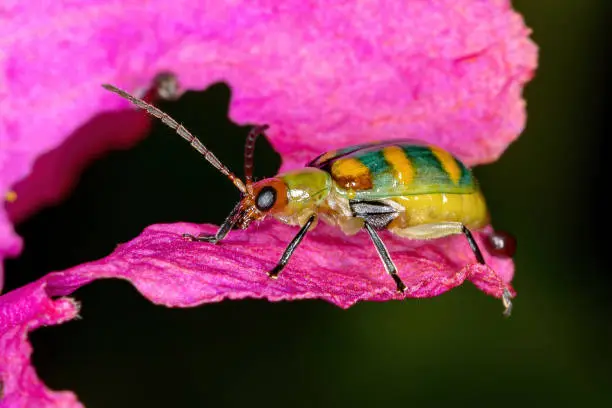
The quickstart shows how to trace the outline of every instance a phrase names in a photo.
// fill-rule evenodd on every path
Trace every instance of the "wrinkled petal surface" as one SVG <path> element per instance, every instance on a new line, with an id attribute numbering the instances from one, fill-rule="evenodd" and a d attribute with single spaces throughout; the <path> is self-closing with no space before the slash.
<path id="1" fill-rule="evenodd" d="M 63 298 L 53 301 L 47 294 L 45 280 L 40 280 L 0 297 L 0 408 L 19 407 L 38 407 L 42 408 L 51 407 L 74 408 L 82 407 L 72 392 L 58 392 L 49 390 L 38 378 L 31 363 L 32 348 L 28 341 L 28 332 L 42 326 L 62 323 L 75 317 L 78 312 L 78 305 L 70 299 Z"/>
<path id="2" fill-rule="evenodd" d="M 460 284 L 466 279 L 471 280 L 487 293 L 500 297 L 504 288 L 508 288 L 513 272 L 513 261 L 486 256 L 489 267 L 478 265 L 465 237 L 460 236 L 427 242 L 412 241 L 395 237 L 387 233 L 381 234 L 408 289 L 404 295 L 397 294 L 394 282 L 386 273 L 370 239 L 365 232 L 347 238 L 337 229 L 321 224 L 307 235 L 278 279 L 273 281 L 265 274 L 277 264 L 284 249 L 296 233 L 297 229 L 280 224 L 274 220 L 268 220 L 247 231 L 234 231 L 219 245 L 182 240 L 182 233 L 214 233 L 218 227 L 213 225 L 175 224 L 152 225 L 131 242 L 121 245 L 109 256 L 100 260 L 48 275 L 49 293 L 58 296 L 67 295 L 82 285 L 99 278 L 121 278 L 132 282 L 142 294 L 155 303 L 170 306 L 187 307 L 225 299 L 264 298 L 272 301 L 321 298 L 345 309 L 360 300 L 383 301 L 408 297 L 429 297 L 438 295 Z M 481 233 L 475 234 L 482 247 Z"/>
<path id="3" fill-rule="evenodd" d="M 127 107 L 126 102 L 102 90 L 99 83 L 110 82 L 131 91 L 145 87 L 157 72 L 169 69 L 177 73 L 184 88 L 202 89 L 215 82 L 226 81 L 232 88 L 231 118 L 239 123 L 270 123 L 269 136 L 274 147 L 283 155 L 284 169 L 298 167 L 321 151 L 369 140 L 412 137 L 439 144 L 471 164 L 493 161 L 520 133 L 526 123 L 521 89 L 536 67 L 536 48 L 521 17 L 512 10 L 509 0 L 458 0 L 386 2 L 379 0 L 362 2 L 339 0 L 331 8 L 327 2 L 284 1 L 282 5 L 265 0 L 227 2 L 187 0 L 142 2 L 134 0 L 102 0 L 85 2 L 52 1 L 32 7 L 26 2 L 8 2 L 0 8 L 0 198 L 31 170 L 36 157 L 56 147 L 99 113 Z M 20 243 L 5 215 L 0 213 L 0 257 L 17 253 Z M 129 135 L 138 139 L 140 130 Z"/>
<path id="4" fill-rule="evenodd" d="M 513 262 L 484 255 L 490 267 L 474 264 L 474 256 L 464 237 L 452 237 L 426 243 L 406 240 L 383 233 L 383 237 L 407 287 L 405 295 L 397 294 L 392 280 L 386 273 L 369 239 L 364 233 L 348 238 L 332 227 L 320 225 L 308 234 L 279 278 L 273 281 L 264 273 L 274 266 L 283 250 L 295 233 L 295 229 L 270 220 L 253 227 L 254 232 L 234 231 L 219 245 L 185 241 L 181 234 L 213 233 L 217 227 L 213 225 L 175 224 L 150 226 L 136 239 L 119 246 L 106 258 L 74 267 L 65 271 L 52 273 L 29 285 L 0 297 L 0 407 L 28 406 L 47 407 L 81 407 L 72 392 L 51 392 L 38 379 L 30 363 L 31 347 L 27 340 L 27 333 L 39 326 L 59 323 L 77 316 L 78 306 L 69 298 L 51 301 L 50 297 L 65 296 L 93 280 L 103 278 L 118 278 L 128 280 L 147 298 L 157 304 L 173 307 L 188 307 L 228 299 L 263 298 L 272 301 L 307 299 L 323 299 L 346 309 L 358 301 L 383 301 L 408 297 L 431 297 L 446 291 L 469 279 L 485 292 L 498 297 L 507 289 L 514 293 L 509 283 L 513 273 Z M 474 235 L 481 245 L 482 232 Z"/>

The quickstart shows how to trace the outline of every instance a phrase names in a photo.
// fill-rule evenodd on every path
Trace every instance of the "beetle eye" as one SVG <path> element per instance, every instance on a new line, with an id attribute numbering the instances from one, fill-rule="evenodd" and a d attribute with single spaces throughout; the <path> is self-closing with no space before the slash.
<path id="1" fill-rule="evenodd" d="M 262 188 L 256 198 L 256 202 L 255 204 L 258 210 L 263 211 L 267 211 L 271 209 L 274 205 L 276 201 L 277 195 L 276 191 L 273 187 L 267 186 Z"/>
<path id="2" fill-rule="evenodd" d="M 500 231 L 495 231 L 489 235 L 485 241 L 490 252 L 494 255 L 500 257 L 513 257 L 516 251 L 517 243 L 516 238 L 510 234 L 506 232 Z"/>

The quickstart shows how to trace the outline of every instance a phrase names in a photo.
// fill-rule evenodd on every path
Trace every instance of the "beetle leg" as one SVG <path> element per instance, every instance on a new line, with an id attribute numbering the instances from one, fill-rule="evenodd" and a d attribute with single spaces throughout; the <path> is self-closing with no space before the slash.
<path id="1" fill-rule="evenodd" d="M 222 224 L 219 229 L 214 235 L 204 234 L 200 234 L 196 236 L 186 233 L 182 235 L 183 238 L 190 241 L 194 241 L 207 242 L 211 243 L 216 244 L 222 240 L 229 232 L 239 219 L 241 206 L 241 202 L 239 202 L 232 211 Z"/>
<path id="2" fill-rule="evenodd" d="M 397 273 L 397 269 L 392 260 L 384 244 L 375 230 L 367 221 L 364 225 L 371 238 L 382 261 L 387 272 L 394 280 L 396 284 L 398 293 L 402 293 L 406 290 L 406 286 L 402 281 Z"/>
<path id="3" fill-rule="evenodd" d="M 413 239 L 419 239 L 419 240 L 440 238 L 446 236 L 462 234 L 466 237 L 469 244 L 476 258 L 479 263 L 485 265 L 485 261 L 481 251 L 471 232 L 464 224 L 456 222 L 445 222 L 443 223 L 434 223 L 415 226 L 395 231 L 398 235 Z M 505 308 L 504 315 L 506 317 L 510 315 L 512 308 L 511 295 L 508 289 L 504 289 L 502 297 L 502 301 Z"/>
<path id="4" fill-rule="evenodd" d="M 481 251 L 478 245 L 470 231 L 464 224 L 457 222 L 442 222 L 440 223 L 432 223 L 419 225 L 395 231 L 398 235 L 413 239 L 423 240 L 440 238 L 452 235 L 464 234 L 477 260 L 481 264 L 485 264 L 485 261 Z"/>
<path id="5" fill-rule="evenodd" d="M 268 272 L 268 276 L 273 279 L 277 278 L 279 273 L 281 272 L 288 262 L 291 256 L 297 247 L 303 239 L 310 227 L 317 217 L 313 214 L 307 221 L 290 243 L 285 250 L 282 255 L 280 260 L 277 264 L 272 270 Z"/>
<path id="6" fill-rule="evenodd" d="M 477 243 L 473 237 L 470 231 L 466 226 L 462 224 L 462 232 L 466 237 L 471 248 L 476 258 L 479 263 L 484 265 L 485 261 L 481 251 L 480 250 Z"/>

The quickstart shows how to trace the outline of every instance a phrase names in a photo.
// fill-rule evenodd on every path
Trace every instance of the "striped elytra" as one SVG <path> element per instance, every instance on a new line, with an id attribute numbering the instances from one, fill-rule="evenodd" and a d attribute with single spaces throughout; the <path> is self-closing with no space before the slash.
<path id="1" fill-rule="evenodd" d="M 311 162 L 309 166 L 320 168 L 330 173 L 337 186 L 355 199 L 368 199 L 420 194 L 445 193 L 469 194 L 478 190 L 477 183 L 470 171 L 464 164 L 449 153 L 437 147 L 417 144 L 411 141 L 397 141 L 367 144 L 325 153 Z"/>

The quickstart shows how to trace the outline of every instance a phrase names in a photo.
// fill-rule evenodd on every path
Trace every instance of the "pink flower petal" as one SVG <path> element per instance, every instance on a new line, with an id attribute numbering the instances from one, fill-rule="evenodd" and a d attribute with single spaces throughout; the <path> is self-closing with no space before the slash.
<path id="1" fill-rule="evenodd" d="M 150 129 L 152 117 L 135 108 L 134 109 L 99 114 L 83 125 L 67 138 L 59 147 L 44 154 L 37 159 L 31 172 L 23 179 L 13 186 L 14 192 L 19 199 L 7 203 L 6 208 L 10 218 L 14 223 L 18 223 L 36 212 L 40 209 L 58 202 L 71 191 L 79 175 L 88 164 L 112 150 L 129 149 L 142 140 Z M 136 94 L 147 102 L 155 104 L 160 101 L 177 99 L 180 94 L 177 77 L 167 73 L 153 80 L 149 86 Z M 177 86 L 170 89 L 170 83 Z M 53 176 L 50 183 L 49 175 Z"/>
<path id="2" fill-rule="evenodd" d="M 444 146 L 471 164 L 493 161 L 521 133 L 525 120 L 522 86 L 530 79 L 536 64 L 536 49 L 522 20 L 511 8 L 510 1 L 441 0 L 433 3 L 413 0 L 391 4 L 381 1 L 358 2 L 346 0 L 317 4 L 300 0 L 284 1 L 282 6 L 263 0 L 244 2 L 150 1 L 145 8 L 140 1 L 99 0 L 82 4 L 60 1 L 45 3 L 45 9 L 18 2 L 4 7 L 0 12 L 0 146 L 0 197 L 30 172 L 35 158 L 58 145 L 99 112 L 127 106 L 126 102 L 100 89 L 99 84 L 107 81 L 131 90 L 145 86 L 158 71 L 170 69 L 176 72 L 185 88 L 201 89 L 217 81 L 227 81 L 233 88 L 231 118 L 240 123 L 271 123 L 269 135 L 274 146 L 283 156 L 285 169 L 299 166 L 321 151 L 368 140 L 410 136 Z M 4 214 L 0 214 L 0 257 L 16 253 L 20 244 Z"/>
<path id="3" fill-rule="evenodd" d="M 78 314 L 78 305 L 70 299 L 51 300 L 46 291 L 46 282 L 41 280 L 4 295 L 0 297 L 0 407 L 60 407 L 71 408 L 82 407 L 72 392 L 58 392 L 52 391 L 45 387 L 36 374 L 30 360 L 32 348 L 27 339 L 28 332 L 44 325 L 58 324 L 73 318 Z"/>
<path id="4" fill-rule="evenodd" d="M 217 245 L 184 241 L 182 233 L 213 233 L 217 227 L 212 225 L 199 226 L 183 223 L 148 227 L 139 237 L 119 247 L 106 258 L 74 267 L 65 271 L 52 273 L 31 284 L 0 297 L 0 381 L 4 396 L 0 398 L 0 406 L 81 407 L 73 393 L 49 391 L 38 379 L 30 362 L 31 347 L 27 341 L 27 333 L 39 326 L 60 323 L 76 316 L 79 307 L 70 299 L 51 300 L 49 296 L 65 296 L 93 280 L 103 278 L 118 278 L 130 281 L 140 292 L 154 303 L 169 306 L 188 307 L 227 299 L 264 298 L 273 301 L 320 298 L 346 309 L 358 301 L 383 301 L 408 297 L 431 297 L 446 291 L 469 279 L 485 292 L 500 297 L 505 288 L 511 291 L 510 282 L 513 272 L 513 262 L 484 255 L 491 268 L 474 263 L 474 256 L 464 237 L 453 237 L 431 242 L 408 241 L 383 233 L 383 237 L 407 287 L 405 295 L 397 294 L 392 280 L 385 272 L 373 246 L 364 233 L 348 238 L 337 230 L 322 224 L 308 234 L 279 278 L 273 281 L 264 273 L 274 266 L 283 250 L 296 230 L 271 220 L 262 223 L 250 231 L 233 231 L 223 243 Z M 474 235 L 482 246 L 480 232 Z"/>
<path id="5" fill-rule="evenodd" d="M 129 280 L 148 298 L 155 303 L 170 306 L 187 307 L 225 299 L 264 298 L 272 301 L 321 298 L 346 309 L 361 300 L 382 301 L 407 297 L 429 297 L 438 295 L 460 284 L 466 279 L 471 280 L 487 293 L 500 297 L 512 278 L 513 264 L 511 260 L 485 256 L 490 267 L 478 265 L 465 237 L 461 236 L 426 242 L 412 241 L 392 236 L 389 232 L 381 234 L 408 288 L 404 295 L 397 294 L 394 282 L 386 273 L 371 241 L 365 232 L 348 238 L 335 228 L 321 224 L 308 234 L 278 279 L 273 281 L 265 274 L 277 264 L 282 252 L 298 230 L 268 219 L 249 231 L 233 230 L 225 241 L 217 245 L 186 241 L 181 237 L 182 233 L 214 233 L 218 227 L 211 225 L 199 226 L 185 223 L 151 226 L 131 242 L 121 245 L 109 257 L 48 275 L 49 291 L 54 296 L 67 295 L 82 285 L 99 278 L 119 278 Z M 482 245 L 480 232 L 475 235 Z"/>
<path id="6" fill-rule="evenodd" d="M 216 227 L 211 225 L 199 226 L 191 224 L 156 225 L 149 227 L 136 239 L 117 248 L 114 253 L 103 259 L 78 266 L 62 272 L 51 273 L 38 281 L 0 297 L 0 407 L 27 406 L 48 407 L 81 407 L 73 393 L 49 391 L 38 379 L 30 362 L 31 348 L 27 340 L 27 333 L 40 326 L 61 323 L 77 316 L 78 306 L 70 299 L 51 300 L 49 296 L 66 296 L 81 286 L 99 278 L 121 278 L 132 282 L 142 294 L 158 305 L 186 307 L 228 299 L 263 298 L 273 301 L 320 298 L 345 308 L 362 300 L 382 301 L 404 297 L 395 293 L 394 283 L 384 271 L 375 251 L 365 234 L 348 239 L 332 228 L 322 225 L 308 235 L 278 280 L 270 280 L 265 273 L 274 265 L 285 246 L 295 233 L 294 229 L 269 221 L 261 224 L 254 233 L 234 231 L 223 244 L 217 245 L 187 242 L 180 236 L 185 231 L 193 234 L 214 232 Z M 473 264 L 473 255 L 463 237 L 447 238 L 436 244 L 408 241 L 382 234 L 408 288 L 405 297 L 426 297 L 437 295 L 470 279 L 486 292 L 499 297 L 512 278 L 512 262 L 485 256 L 496 272 L 485 266 Z"/>
<path id="7" fill-rule="evenodd" d="M 15 223 L 19 223 L 46 206 L 57 203 L 72 190 L 77 181 L 80 174 L 86 166 L 109 151 L 114 150 L 131 148 L 145 136 L 150 128 L 151 118 L 144 115 L 140 111 L 130 110 L 101 114 L 78 129 L 71 135 L 57 148 L 41 155 L 35 162 L 31 173 L 12 187 L 18 199 L 6 205 L 6 209 L 11 220 Z M 53 182 L 49 181 L 49 175 L 53 175 Z"/>

